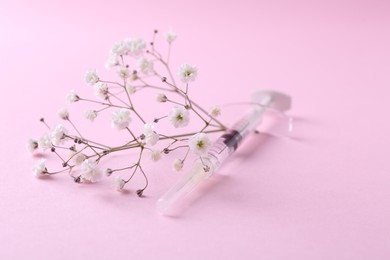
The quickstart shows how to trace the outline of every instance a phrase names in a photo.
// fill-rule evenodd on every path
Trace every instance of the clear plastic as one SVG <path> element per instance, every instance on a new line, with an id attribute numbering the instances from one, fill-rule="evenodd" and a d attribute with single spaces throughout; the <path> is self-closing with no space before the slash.
<path id="1" fill-rule="evenodd" d="M 265 124 L 265 128 L 277 135 L 281 135 L 288 136 L 292 129 L 292 119 L 284 114 L 284 111 L 289 109 L 291 105 L 291 100 L 289 96 L 281 93 L 270 91 L 259 91 L 252 95 L 253 106 L 246 116 L 239 121 L 230 129 L 223 134 L 211 147 L 206 157 L 196 160 L 188 173 L 173 187 L 157 201 L 156 207 L 158 211 L 163 214 L 168 213 L 173 206 L 181 200 L 189 193 L 200 183 L 205 179 L 212 175 L 222 164 L 238 147 L 242 141 L 260 125 L 264 119 Z"/>
<path id="2" fill-rule="evenodd" d="M 263 119 L 260 125 L 257 127 L 257 131 L 279 137 L 291 137 L 291 133 L 292 134 L 294 129 L 294 125 L 293 118 L 277 110 L 271 109 L 266 109 L 262 117 Z"/>
<path id="3" fill-rule="evenodd" d="M 214 173 L 215 169 L 208 159 L 203 160 L 203 162 L 199 160 L 195 161 L 190 170 L 183 178 L 162 197 L 157 201 L 156 207 L 158 212 L 164 214 L 168 212 L 176 203 L 182 199 L 196 187 L 200 183 Z M 205 172 L 205 166 L 206 164 L 209 168 Z"/>

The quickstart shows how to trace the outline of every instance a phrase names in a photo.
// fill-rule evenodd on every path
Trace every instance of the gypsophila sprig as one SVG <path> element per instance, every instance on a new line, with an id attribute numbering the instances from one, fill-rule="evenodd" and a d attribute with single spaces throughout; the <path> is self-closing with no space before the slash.
<path id="1" fill-rule="evenodd" d="M 196 78 L 198 73 L 196 66 L 188 64 L 182 64 L 179 69 L 178 72 L 178 74 L 180 78 L 183 83 L 187 83 L 195 81 Z"/>
<path id="2" fill-rule="evenodd" d="M 205 133 L 198 133 L 194 135 L 189 139 L 189 147 L 192 152 L 197 155 L 202 156 L 206 154 L 211 145 L 211 141 L 207 134 Z"/>
<path id="3" fill-rule="evenodd" d="M 108 57 L 105 64 L 105 67 L 108 69 L 112 68 L 118 65 L 119 64 L 118 55 L 117 55 L 113 53 L 110 53 Z"/>
<path id="4" fill-rule="evenodd" d="M 128 109 L 122 108 L 114 111 L 111 116 L 111 126 L 116 129 L 121 130 L 122 130 L 128 127 L 130 122 L 131 122 L 130 114 L 130 110 Z"/>
<path id="5" fill-rule="evenodd" d="M 46 151 L 48 149 L 52 147 L 52 144 L 50 136 L 48 133 L 44 133 L 46 134 L 43 134 L 40 138 L 38 142 L 38 147 L 36 149 L 39 147 L 42 151 Z"/>
<path id="6" fill-rule="evenodd" d="M 50 138 L 51 136 L 51 143 L 56 146 L 61 145 L 65 142 L 66 136 L 66 135 L 68 132 L 68 131 L 61 123 L 51 130 Z"/>
<path id="7" fill-rule="evenodd" d="M 69 103 L 77 102 L 79 100 L 79 96 L 76 94 L 74 90 L 72 90 L 67 94 L 66 98 Z"/>
<path id="8" fill-rule="evenodd" d="M 190 121 L 190 114 L 188 110 L 185 107 L 181 106 L 174 106 L 170 111 L 168 115 L 168 117 L 172 125 L 176 128 L 180 128 L 184 127 L 188 125 Z"/>
<path id="9" fill-rule="evenodd" d="M 95 160 L 87 159 L 81 163 L 80 170 L 80 175 L 83 181 L 96 182 L 100 180 L 103 176 L 103 172 L 102 171 L 98 166 L 96 161 Z"/>
<path id="10" fill-rule="evenodd" d="M 34 140 L 36 139 L 31 139 L 31 137 L 27 142 L 26 149 L 27 147 L 27 149 L 30 153 L 34 153 L 37 150 L 38 146 L 38 141 Z"/>
<path id="11" fill-rule="evenodd" d="M 47 169 L 45 163 L 46 160 L 44 159 L 40 159 L 40 160 L 36 162 L 32 169 L 33 173 L 36 177 L 40 177 L 46 174 L 47 173 Z"/>
<path id="12" fill-rule="evenodd" d="M 157 150 L 152 150 L 151 152 L 151 156 L 150 156 L 152 161 L 156 162 L 160 160 L 161 158 L 161 152 Z"/>
<path id="13" fill-rule="evenodd" d="M 69 118 L 69 113 L 67 109 L 65 108 L 61 108 L 57 113 L 59 117 L 63 120 L 68 120 Z"/>
<path id="14" fill-rule="evenodd" d="M 85 81 L 87 84 L 92 86 L 93 85 L 98 82 L 99 78 L 95 69 L 92 69 L 88 70 L 85 76 Z"/>
<path id="15" fill-rule="evenodd" d="M 173 31 L 169 31 L 165 33 L 165 38 L 166 40 L 169 44 L 173 42 L 173 40 L 174 42 L 177 36 L 176 33 L 173 32 Z"/>
<path id="16" fill-rule="evenodd" d="M 175 171 L 181 171 L 184 165 L 183 160 L 177 159 L 176 158 L 173 162 L 172 166 Z"/>
<path id="17" fill-rule="evenodd" d="M 122 192 L 121 191 L 123 190 L 124 186 L 126 183 L 121 177 L 117 176 L 115 176 L 113 180 L 113 185 L 116 191 Z"/>
<path id="18" fill-rule="evenodd" d="M 159 136 L 155 130 L 154 132 L 154 124 L 152 124 L 148 123 L 144 125 L 142 132 L 142 139 L 143 139 L 145 144 L 149 146 L 153 146 L 158 142 L 159 138 Z"/>
<path id="19" fill-rule="evenodd" d="M 76 126 L 77 120 L 73 121 L 77 114 L 71 113 L 65 108 L 58 110 L 57 114 L 61 124 L 50 125 L 44 118 L 40 119 L 47 131 L 38 139 L 29 139 L 26 145 L 29 152 L 33 153 L 37 150 L 49 152 L 59 160 L 58 169 L 51 171 L 47 170 L 45 158 L 38 160 L 32 169 L 33 174 L 38 177 L 66 172 L 77 183 L 94 183 L 104 178 L 112 178 L 112 184 L 115 190 L 122 191 L 135 175 L 143 176 L 145 183 L 142 187 L 138 187 L 135 193 L 141 198 L 149 183 L 144 167 L 144 163 L 158 163 L 165 157 L 169 157 L 169 153 L 175 153 L 172 168 L 176 171 L 181 171 L 184 167 L 189 155 L 201 157 L 207 154 L 211 144 L 210 134 L 225 131 L 227 127 L 217 118 L 221 113 L 220 106 L 213 106 L 208 111 L 192 99 L 189 90 L 196 81 L 198 74 L 198 68 L 186 62 L 176 68 L 171 68 L 170 62 L 171 48 L 177 38 L 177 34 L 171 31 L 166 32 L 162 38 L 167 50 L 166 56 L 156 49 L 158 31 L 155 30 L 149 45 L 143 38 L 128 38 L 120 40 L 113 44 L 109 51 L 104 66 L 108 69 L 113 71 L 115 76 L 111 79 L 106 79 L 95 69 L 87 70 L 84 77 L 84 82 L 93 89 L 94 95 L 87 97 L 78 94 L 72 89 L 66 95 L 66 100 L 73 105 L 84 103 L 91 105 L 81 116 L 94 123 L 108 117 L 112 128 L 118 130 L 103 136 L 102 140 L 93 140 L 88 138 L 88 133 Z M 144 100 L 137 102 L 137 94 L 144 90 L 149 90 L 154 100 L 155 108 L 145 107 L 149 111 L 155 111 L 153 117 L 143 111 L 140 105 Z M 107 168 L 101 168 L 101 162 L 110 163 L 110 157 L 122 152 L 130 156 L 125 165 L 118 166 L 114 164 Z M 126 135 L 125 143 L 115 145 L 111 142 L 115 134 Z M 167 122 L 171 129 L 162 131 L 159 125 L 163 121 Z M 101 118 L 101 113 L 106 115 Z"/>
<path id="20" fill-rule="evenodd" d="M 98 115 L 98 112 L 95 110 L 90 109 L 86 111 L 84 115 L 86 119 L 90 120 L 92 123 Z"/>

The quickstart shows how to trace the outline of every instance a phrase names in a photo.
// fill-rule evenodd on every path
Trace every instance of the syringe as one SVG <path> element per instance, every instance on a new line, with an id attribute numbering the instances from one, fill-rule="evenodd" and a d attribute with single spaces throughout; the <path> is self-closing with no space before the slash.
<path id="1" fill-rule="evenodd" d="M 228 130 L 220 137 L 216 141 L 209 150 L 206 156 L 195 161 L 190 170 L 180 181 L 158 200 L 156 205 L 157 209 L 160 213 L 165 214 L 178 202 L 184 198 L 189 193 L 200 183 L 214 173 L 238 147 L 242 141 L 251 133 L 254 132 L 257 127 L 262 121 L 264 112 L 268 110 L 275 112 L 284 119 L 287 124 L 287 131 L 292 131 L 292 123 L 291 119 L 282 113 L 291 107 L 291 98 L 284 94 L 273 91 L 259 91 L 252 94 L 252 102 L 253 106 L 246 116 L 244 117 Z"/>

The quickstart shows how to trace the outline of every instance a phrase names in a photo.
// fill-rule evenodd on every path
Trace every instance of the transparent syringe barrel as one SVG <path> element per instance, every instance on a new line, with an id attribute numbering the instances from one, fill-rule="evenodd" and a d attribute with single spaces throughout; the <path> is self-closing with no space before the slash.
<path id="1" fill-rule="evenodd" d="M 288 133 L 292 131 L 292 120 L 282 113 L 291 107 L 291 97 L 282 93 L 271 91 L 258 91 L 252 94 L 252 103 L 256 104 L 248 114 L 220 137 L 211 147 L 207 156 L 197 160 L 192 167 L 188 174 L 182 179 L 162 197 L 157 201 L 157 208 L 160 213 L 166 213 L 171 207 L 174 204 L 183 198 L 197 186 L 203 180 L 212 175 L 217 168 L 237 149 L 243 139 L 257 127 L 262 121 L 264 113 L 271 112 L 273 118 L 276 119 L 278 127 L 276 133 Z"/>
<path id="2" fill-rule="evenodd" d="M 218 139 L 209 150 L 208 154 L 208 158 L 213 166 L 215 171 L 219 167 L 240 145 L 241 141 L 245 139 L 247 135 L 254 131 L 259 124 L 261 123 L 262 117 L 263 108 L 256 107 L 252 110 L 232 127 L 228 130 L 220 137 Z"/>
<path id="3" fill-rule="evenodd" d="M 159 212 L 164 214 L 177 202 L 183 198 L 194 189 L 197 185 L 214 172 L 214 167 L 206 157 L 203 161 L 197 160 L 192 166 L 191 170 L 173 187 L 157 201 L 156 207 Z M 207 171 L 205 166 L 208 166 Z"/>
<path id="4" fill-rule="evenodd" d="M 237 123 L 229 130 L 224 133 L 213 145 L 210 149 L 207 156 L 197 160 L 193 165 L 190 171 L 172 188 L 162 197 L 157 202 L 157 210 L 161 213 L 165 213 L 177 202 L 183 198 L 189 193 L 201 182 L 213 174 L 217 168 L 219 168 L 223 161 L 227 159 L 237 148 L 241 141 L 251 132 L 252 132 L 261 121 L 262 108 L 256 108 Z"/>

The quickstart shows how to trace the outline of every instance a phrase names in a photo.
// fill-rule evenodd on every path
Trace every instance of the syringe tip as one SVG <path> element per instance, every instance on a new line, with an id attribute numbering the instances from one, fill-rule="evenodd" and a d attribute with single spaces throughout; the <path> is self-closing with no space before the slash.
<path id="1" fill-rule="evenodd" d="M 156 205 L 156 209 L 159 214 L 163 214 L 163 215 L 167 213 L 169 209 L 169 205 L 165 199 L 161 198 L 157 201 Z"/>

